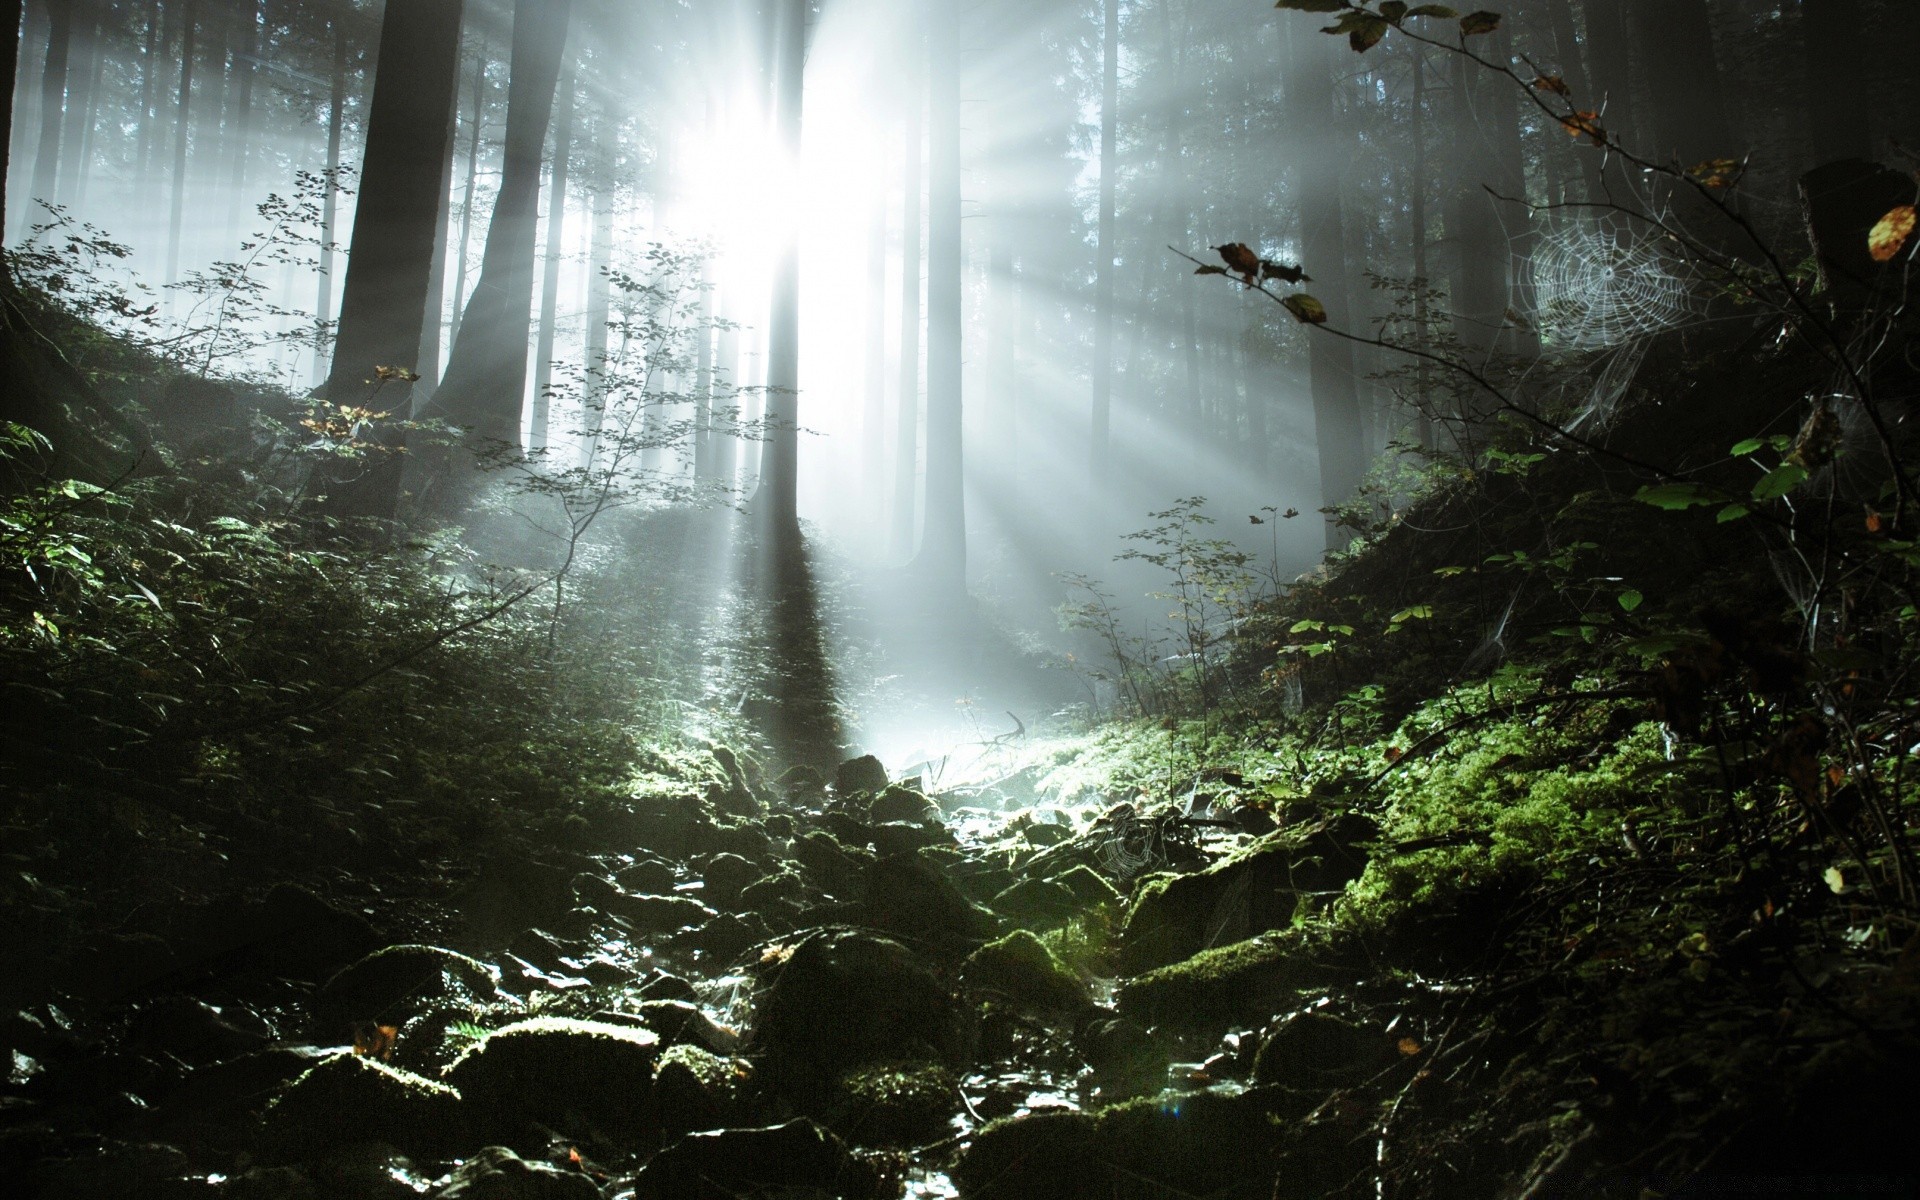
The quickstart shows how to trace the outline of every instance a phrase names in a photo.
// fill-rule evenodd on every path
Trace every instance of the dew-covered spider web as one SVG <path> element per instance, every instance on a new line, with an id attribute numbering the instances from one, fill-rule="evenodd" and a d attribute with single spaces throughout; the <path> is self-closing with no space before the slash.
<path id="1" fill-rule="evenodd" d="M 1609 213 L 1596 218 L 1565 221 L 1548 226 L 1540 233 L 1533 259 L 1533 278 L 1540 330 L 1553 342 L 1566 349 L 1601 349 L 1620 346 L 1678 323 L 1690 312 L 1689 290 L 1682 266 L 1657 237 Z"/>

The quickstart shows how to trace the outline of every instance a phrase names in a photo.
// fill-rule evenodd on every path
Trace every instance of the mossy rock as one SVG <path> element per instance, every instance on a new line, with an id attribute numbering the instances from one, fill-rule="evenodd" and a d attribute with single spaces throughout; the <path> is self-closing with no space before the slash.
<path id="1" fill-rule="evenodd" d="M 1082 864 L 1073 866 L 1053 877 L 1053 881 L 1067 888 L 1081 905 L 1089 908 L 1109 904 L 1117 904 L 1121 899 L 1121 895 L 1111 882 L 1090 867 Z"/>
<path id="2" fill-rule="evenodd" d="M 682 1044 L 669 1047 L 659 1058 L 653 1080 L 653 1099 L 660 1126 L 669 1135 L 722 1128 L 733 1120 L 737 1103 L 736 1084 L 741 1076 L 736 1063 L 697 1046 Z"/>
<path id="3" fill-rule="evenodd" d="M 738 899 L 740 910 L 760 913 L 797 906 L 805 900 L 806 884 L 798 873 L 791 871 L 783 871 L 764 877 L 744 888 Z"/>
<path id="4" fill-rule="evenodd" d="M 860 893 L 862 868 L 873 860 L 866 852 L 849 849 L 825 831 L 815 830 L 794 841 L 792 851 L 794 859 L 800 863 L 808 879 L 823 892 L 840 899 L 850 899 Z"/>
<path id="5" fill-rule="evenodd" d="M 632 1144 L 646 1132 L 651 1115 L 651 1079 L 661 1040 L 650 1030 L 598 1022 L 542 1016 L 513 1024 L 491 1033 L 467 1050 L 446 1072 L 446 1081 L 460 1092 L 476 1127 L 489 1135 L 512 1136 L 534 1121 L 560 1132 L 579 1134 L 595 1133 L 621 1144 Z"/>
<path id="6" fill-rule="evenodd" d="M 404 944 L 384 948 L 340 970 L 320 988 L 314 999 L 315 1023 L 322 1038 L 345 1038 L 355 1022 L 365 1021 L 398 1026 L 440 1000 L 490 1000 L 497 995 L 497 976 L 493 969 L 478 960 L 450 950 L 418 944 Z"/>
<path id="7" fill-rule="evenodd" d="M 1365 966 L 1354 950 L 1288 930 L 1201 952 L 1181 962 L 1151 971 L 1124 982 L 1115 998 L 1119 1013 L 1142 1024 L 1202 1030 L 1233 1021 L 1258 1021 L 1291 1003 L 1298 991 L 1354 980 Z"/>
<path id="8" fill-rule="evenodd" d="M 1086 985 L 1062 964 L 1046 945 L 1028 930 L 1017 930 L 976 950 L 963 964 L 962 979 L 972 988 L 992 992 L 1021 1009 L 1045 1014 L 1072 1015 L 1084 1012 L 1093 1005 Z"/>
<path id="9" fill-rule="evenodd" d="M 993 896 L 990 905 L 993 910 L 1021 923 L 1042 928 L 1063 924 L 1082 909 L 1083 905 L 1070 887 L 1063 883 L 1049 879 L 1025 879 L 1011 885 Z"/>
<path id="10" fill-rule="evenodd" d="M 991 912 L 969 900 L 943 872 L 919 855 L 901 855 L 876 860 L 862 871 L 859 891 L 863 923 L 884 932 L 946 947 L 976 945 L 998 933 L 999 921 Z"/>
<path id="11" fill-rule="evenodd" d="M 872 802 L 868 810 L 869 819 L 875 823 L 908 822 L 919 824 L 941 823 L 941 813 L 937 806 L 922 793 L 909 787 L 894 785 L 885 788 Z"/>
<path id="12" fill-rule="evenodd" d="M 747 1196 L 830 1196 L 848 1200 L 867 1200 L 878 1195 L 878 1183 L 871 1168 L 850 1154 L 838 1137 L 810 1120 L 802 1118 L 766 1128 L 726 1129 L 686 1135 L 653 1157 L 634 1179 L 635 1195 L 645 1200 L 739 1200 Z"/>
<path id="13" fill-rule="evenodd" d="M 835 793 L 844 796 L 860 793 L 875 794 L 883 792 L 887 788 L 889 780 L 887 771 L 883 763 L 874 755 L 864 755 L 841 763 L 836 770 L 833 782 Z"/>
<path id="14" fill-rule="evenodd" d="M 1258 1083 L 1283 1086 L 1293 1091 L 1319 1094 L 1357 1084 L 1400 1059 L 1393 1037 L 1378 1029 L 1352 1022 L 1330 1013 L 1317 1010 L 1293 1014 L 1281 1023 L 1261 1045 L 1255 1059 L 1254 1078 Z"/>
<path id="15" fill-rule="evenodd" d="M 963 1105 L 958 1083 L 953 1073 L 939 1064 L 920 1062 L 883 1064 L 860 1068 L 842 1077 L 838 1084 L 840 1098 L 827 1121 L 843 1136 L 857 1145 L 879 1147 L 909 1147 L 933 1142 L 952 1133 L 951 1120 Z"/>
<path id="16" fill-rule="evenodd" d="M 455 1169 L 446 1187 L 434 1194 L 434 1200 L 597 1200 L 601 1192 L 590 1178 L 576 1170 L 564 1170 L 546 1163 L 524 1160 L 504 1146 L 489 1146 L 475 1153 Z"/>
<path id="17" fill-rule="evenodd" d="M 367 1057 L 344 1052 L 319 1062 L 295 1079 L 265 1110 L 265 1146 L 270 1160 L 309 1161 L 335 1153 L 342 1145 L 372 1141 L 388 1143 L 410 1153 L 433 1155 L 458 1150 L 465 1132 L 460 1094 L 455 1088 L 384 1064 Z"/>
<path id="18" fill-rule="evenodd" d="M 900 943 L 862 930 L 830 928 L 810 934 L 762 964 L 762 982 L 756 994 L 750 1044 L 770 1085 L 803 1103 L 827 1102 L 837 1081 L 854 1069 L 876 1063 L 934 1060 L 956 1070 L 967 1065 L 972 1048 L 967 1011 L 916 954 Z"/>
<path id="19" fill-rule="evenodd" d="M 978 1130 L 951 1174 L 961 1196 L 973 1200 L 1108 1200 L 1110 1194 L 1095 1147 L 1095 1118 L 1081 1112 L 1047 1112 L 995 1120 Z"/>

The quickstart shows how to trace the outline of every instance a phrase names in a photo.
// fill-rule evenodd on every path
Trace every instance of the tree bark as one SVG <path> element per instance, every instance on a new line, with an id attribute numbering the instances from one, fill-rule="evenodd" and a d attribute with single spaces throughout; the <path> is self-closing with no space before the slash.
<path id="1" fill-rule="evenodd" d="M 583 462 L 590 463 L 597 450 L 598 435 L 603 421 L 607 390 L 608 323 L 611 315 L 611 285 L 607 272 L 611 260 L 613 219 L 613 185 L 606 164 L 607 148 L 603 146 L 595 157 L 594 186 L 591 203 L 591 228 L 585 338 L 584 386 L 586 439 L 581 449 Z"/>
<path id="2" fill-rule="evenodd" d="M 1450 284 L 1453 327 L 1456 339 L 1481 363 L 1498 348 L 1508 306 L 1508 254 L 1497 201 L 1487 189 L 1498 186 L 1500 168 L 1495 146 L 1494 113 L 1489 100 L 1494 88 L 1512 85 L 1462 57 L 1452 62 L 1452 153 L 1453 173 L 1447 223 L 1454 253 Z"/>
<path id="3" fill-rule="evenodd" d="M 345 89 L 347 60 L 347 40 L 344 22 L 336 17 L 330 22 L 334 39 L 334 50 L 326 147 L 325 190 L 322 212 L 321 237 L 316 303 L 316 320 L 322 329 L 331 320 L 334 289 L 333 275 L 337 229 L 337 203 L 340 190 L 341 145 L 344 123 Z M 327 377 L 327 356 L 323 347 L 316 343 L 312 366 L 314 384 L 321 385 Z"/>
<path id="4" fill-rule="evenodd" d="M 1094 358 L 1092 365 L 1092 393 L 1089 446 L 1089 514 L 1099 512 L 1101 488 L 1106 478 L 1109 451 L 1113 370 L 1113 316 L 1116 194 L 1117 190 L 1117 115 L 1119 19 L 1119 0 L 1104 0 L 1099 210 L 1097 232 Z"/>
<path id="5" fill-rule="evenodd" d="M 1651 110 L 1643 134 L 1649 138 L 1645 156 L 1657 162 L 1676 160 L 1682 168 L 1716 158 L 1741 158 L 1741 148 L 1729 120 L 1706 0 L 1628 0 L 1628 12 L 1635 50 L 1640 54 Z"/>
<path id="6" fill-rule="evenodd" d="M 483 39 L 475 64 L 473 83 L 473 111 L 466 162 L 466 172 L 456 256 L 457 265 L 453 277 L 453 299 L 448 336 L 449 342 L 456 341 L 465 304 L 469 253 L 484 117 L 485 86 L 488 46 Z"/>
<path id="7" fill-rule="evenodd" d="M 458 62 L 463 0 L 408 0 L 385 7 L 365 148 L 341 303 L 341 314 L 325 396 L 334 404 L 361 404 L 405 418 L 411 411 L 411 384 L 403 377 L 381 378 L 379 368 L 414 369 L 428 315 L 428 296 L 437 227 L 444 204 L 442 182 Z M 376 454 L 365 471 L 335 489 L 345 508 L 364 515 L 393 516 L 398 508 L 401 473 L 398 453 Z M 389 434 L 380 439 L 396 451 L 402 439 Z"/>
<path id="8" fill-rule="evenodd" d="M 443 416 L 469 430 L 466 448 L 470 453 L 501 445 L 517 449 L 527 381 L 541 159 L 564 53 L 572 0 L 518 0 L 515 7 L 506 132 L 501 183 L 485 241 L 479 278 L 465 310 L 446 374 L 427 415 Z M 465 505 L 472 481 L 465 460 L 454 463 L 455 474 L 440 507 L 447 512 Z"/>
<path id="9" fill-rule="evenodd" d="M 76 5 L 72 0 L 52 0 L 50 10 L 50 30 L 40 82 L 40 129 L 29 200 L 56 201 L 64 119 L 66 114 L 67 83 Z"/>
<path id="10" fill-rule="evenodd" d="M 12 128 L 15 90 L 17 83 L 23 19 L 23 0 L 0 0 L 0 107 L 0 133 L 10 133 Z M 0 144 L 0 244 L 4 243 L 9 232 L 4 223 L 8 212 L 7 184 L 11 157 L 11 137 L 7 137 L 6 144 Z M 4 267 L 4 259 L 0 259 L 0 267 Z"/>
<path id="11" fill-rule="evenodd" d="M 1313 293 L 1327 309 L 1330 324 L 1337 329 L 1349 326 L 1345 289 L 1339 282 L 1346 278 L 1345 238 L 1339 172 L 1328 167 L 1349 157 L 1335 126 L 1329 38 L 1289 30 L 1292 68 L 1288 77 L 1288 104 L 1300 142 L 1301 247 L 1304 267 L 1319 280 Z M 1310 329 L 1309 370 L 1323 506 L 1332 508 L 1348 501 L 1358 488 L 1366 467 L 1363 426 L 1350 343 Z M 1328 549 L 1342 548 L 1349 538 L 1331 515 L 1325 524 Z"/>
<path id="12" fill-rule="evenodd" d="M 242 49 L 236 58 L 237 90 L 229 181 L 229 226 L 235 228 L 240 225 L 245 205 L 253 135 L 253 100 L 257 71 L 257 61 L 261 56 L 260 32 L 263 16 L 264 0 L 249 0 L 243 10 L 246 15 L 246 31 Z"/>
<path id="13" fill-rule="evenodd" d="M 561 87 L 550 181 L 544 267 L 535 356 L 530 448 L 538 452 L 547 449 L 551 399 L 552 373 L 560 272 L 564 243 L 564 222 L 574 117 L 575 75 L 570 71 Z"/>
<path id="14" fill-rule="evenodd" d="M 863 492 L 867 496 L 871 524 L 868 531 L 876 545 L 884 531 L 885 381 L 887 234 L 884 137 L 882 140 L 868 219 L 866 353 L 864 366 L 861 451 Z"/>
<path id="15" fill-rule="evenodd" d="M 413 386 L 413 404 L 417 407 L 426 403 L 438 386 L 444 347 L 442 316 L 445 310 L 450 220 L 450 202 L 457 117 L 457 50 L 456 44 L 456 89 L 449 97 L 440 181 L 437 197 L 433 247 L 419 353 L 416 360 L 416 372 L 422 377 Z"/>

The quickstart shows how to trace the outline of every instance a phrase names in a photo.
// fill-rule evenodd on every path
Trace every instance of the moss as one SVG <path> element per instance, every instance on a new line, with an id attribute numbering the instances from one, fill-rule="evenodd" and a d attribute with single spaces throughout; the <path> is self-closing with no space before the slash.
<path id="1" fill-rule="evenodd" d="M 1259 1020 L 1289 1002 L 1297 991 L 1355 979 L 1366 964 L 1354 952 L 1337 943 L 1300 931 L 1285 931 L 1203 951 L 1184 961 L 1145 973 L 1124 983 L 1116 999 L 1121 1014 L 1142 1024 L 1201 1028 L 1236 1020 Z"/>
<path id="2" fill-rule="evenodd" d="M 1077 1112 L 1050 1112 L 995 1120 L 980 1128 L 951 1174 L 954 1182 L 966 1200 L 1022 1200 L 1044 1196 L 1052 1200 L 1088 1200 L 1109 1195 L 1096 1173 L 1093 1117 Z"/>
<path id="3" fill-rule="evenodd" d="M 321 1036 L 339 1036 L 350 1023 L 363 1020 L 397 1025 L 442 997 L 492 998 L 496 989 L 495 973 L 485 964 L 466 955 L 432 946 L 406 944 L 386 947 L 342 969 L 326 982 L 315 997 L 316 1020 Z"/>
<path id="4" fill-rule="evenodd" d="M 1072 867 L 1055 877 L 1056 881 L 1069 889 L 1081 904 L 1091 906 L 1118 903 L 1121 898 L 1120 894 L 1109 881 L 1088 866 L 1081 864 Z"/>
<path id="5" fill-rule="evenodd" d="M 477 1124 L 489 1133 L 512 1133 L 526 1122 L 539 1122 L 561 1131 L 597 1132 L 623 1142 L 639 1136 L 649 1116 L 653 1065 L 659 1051 L 659 1037 L 645 1029 L 558 1017 L 542 1017 L 516 1023 L 491 1033 L 468 1050 L 447 1070 L 446 1080 L 463 1094 Z"/>
<path id="6" fill-rule="evenodd" d="M 383 1141 L 413 1153 L 438 1153 L 456 1147 L 461 1131 L 460 1094 L 456 1089 L 353 1053 L 341 1053 L 318 1063 L 294 1080 L 265 1112 L 269 1157 L 303 1161 L 336 1151 L 341 1145 L 363 1141 Z"/>
<path id="7" fill-rule="evenodd" d="M 848 1140 L 860 1145 L 902 1147 L 918 1145 L 939 1139 L 951 1131 L 951 1121 L 962 1103 L 957 1079 L 946 1067 L 931 1063 L 891 1063 L 862 1068 L 849 1073 L 839 1080 L 841 1098 L 829 1123 Z"/>
<path id="8" fill-rule="evenodd" d="M 1031 1011 L 1072 1014 L 1084 1011 L 1092 1004 L 1086 985 L 1060 962 L 1049 947 L 1028 930 L 1017 930 L 975 951 L 963 963 L 962 978 L 972 987 L 997 993 L 1017 1006 Z"/>
<path id="9" fill-rule="evenodd" d="M 654 1077 L 653 1090 L 654 1105 L 663 1130 L 671 1134 L 719 1128 L 730 1122 L 735 1105 L 735 1086 L 742 1076 L 731 1061 L 696 1046 L 684 1044 L 670 1047 L 660 1055 Z"/>

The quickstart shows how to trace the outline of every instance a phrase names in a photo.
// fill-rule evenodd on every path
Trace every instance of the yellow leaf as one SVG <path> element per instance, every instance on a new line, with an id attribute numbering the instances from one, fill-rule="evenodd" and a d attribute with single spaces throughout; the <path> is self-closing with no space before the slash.
<path id="1" fill-rule="evenodd" d="M 1868 240 L 1869 252 L 1874 261 L 1884 263 L 1890 261 L 1904 248 L 1916 228 L 1917 216 L 1915 207 L 1911 205 L 1902 205 L 1888 212 L 1871 230 Z"/>
<path id="2" fill-rule="evenodd" d="M 1324 306 L 1316 298 L 1304 293 L 1299 293 L 1283 298 L 1282 303 L 1300 322 L 1308 324 L 1325 324 L 1328 320 L 1328 314 Z"/>

